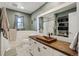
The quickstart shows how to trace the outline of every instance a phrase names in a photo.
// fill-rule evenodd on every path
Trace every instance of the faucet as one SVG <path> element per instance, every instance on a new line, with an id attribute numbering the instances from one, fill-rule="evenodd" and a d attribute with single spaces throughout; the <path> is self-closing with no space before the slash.
<path id="1" fill-rule="evenodd" d="M 52 34 L 53 36 L 53 33 L 52 33 L 48 33 L 48 37 L 50 38 Z"/>

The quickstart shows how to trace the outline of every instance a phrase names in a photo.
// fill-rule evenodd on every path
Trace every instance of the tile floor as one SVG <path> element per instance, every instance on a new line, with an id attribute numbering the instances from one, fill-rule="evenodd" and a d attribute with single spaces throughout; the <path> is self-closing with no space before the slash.
<path id="1" fill-rule="evenodd" d="M 15 43 L 15 42 L 12 42 L 12 44 L 15 43 L 14 46 L 12 47 L 12 49 L 10 49 L 9 51 L 5 52 L 5 54 L 4 54 L 5 56 L 31 56 L 29 49 L 30 47 L 28 42 L 22 42 L 21 40 L 20 44 L 18 43 L 17 42 Z M 17 43 L 17 44 L 16 43 Z"/>

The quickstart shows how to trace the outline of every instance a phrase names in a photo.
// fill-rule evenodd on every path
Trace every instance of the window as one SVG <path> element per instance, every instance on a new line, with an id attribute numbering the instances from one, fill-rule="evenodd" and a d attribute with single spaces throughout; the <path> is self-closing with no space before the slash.
<path id="1" fill-rule="evenodd" d="M 24 18 L 25 17 L 21 16 L 22 17 L 16 16 L 16 27 L 18 30 L 23 29 L 24 29 Z"/>

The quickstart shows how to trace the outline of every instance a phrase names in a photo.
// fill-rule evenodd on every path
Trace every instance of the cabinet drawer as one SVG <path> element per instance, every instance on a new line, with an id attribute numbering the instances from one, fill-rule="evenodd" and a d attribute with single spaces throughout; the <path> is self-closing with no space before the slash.
<path id="1" fill-rule="evenodd" d="M 47 46 L 43 44 L 32 39 L 31 42 L 31 47 L 30 45 L 31 53 L 35 56 L 67 56 L 61 52 Z"/>
<path id="2" fill-rule="evenodd" d="M 61 52 L 49 47 L 39 42 L 37 42 L 37 44 L 40 49 L 40 55 L 45 56 L 67 56 L 65 54 Z"/>
<path id="3" fill-rule="evenodd" d="M 37 49 L 40 56 L 49 56 L 52 55 L 51 50 L 50 50 L 51 48 L 39 42 L 36 42 L 36 47 L 39 47 Z M 50 48 L 50 49 L 49 48 Z"/>
<path id="4" fill-rule="evenodd" d="M 54 49 L 47 46 L 43 45 L 43 47 L 41 47 L 41 50 L 42 54 L 45 53 L 45 55 L 52 56 L 67 56 L 65 54 L 61 52 Z"/>
<path id="5" fill-rule="evenodd" d="M 30 45 L 31 43 L 30 48 L 30 52 L 31 52 L 33 56 L 39 56 L 40 52 L 39 51 L 38 52 L 39 48 L 37 44 L 38 42 L 32 39 L 30 39 Z"/>

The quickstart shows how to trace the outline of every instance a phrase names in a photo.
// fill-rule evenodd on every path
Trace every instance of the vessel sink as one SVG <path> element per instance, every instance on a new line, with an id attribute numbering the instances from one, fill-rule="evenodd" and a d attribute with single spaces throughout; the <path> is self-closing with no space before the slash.
<path id="1" fill-rule="evenodd" d="M 46 36 L 42 36 L 46 39 L 56 39 L 51 37 Z"/>
<path id="2" fill-rule="evenodd" d="M 42 36 L 36 35 L 36 38 L 45 42 L 50 43 L 54 42 L 58 39 L 52 37 L 44 36 Z"/>

